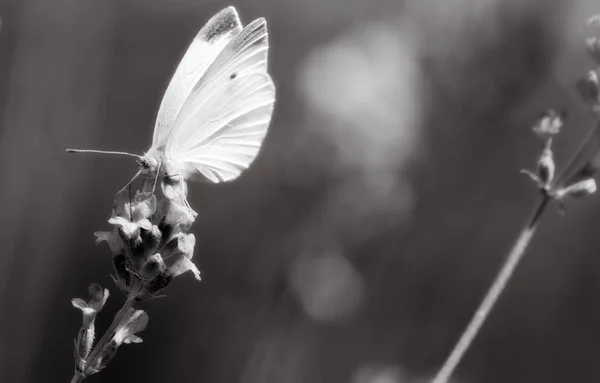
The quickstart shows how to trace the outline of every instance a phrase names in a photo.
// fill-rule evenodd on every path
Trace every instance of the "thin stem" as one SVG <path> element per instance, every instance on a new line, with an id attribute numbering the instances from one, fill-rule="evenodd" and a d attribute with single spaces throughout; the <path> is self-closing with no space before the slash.
<path id="1" fill-rule="evenodd" d="M 75 371 L 71 381 L 71 383 L 80 383 L 83 379 L 83 375 L 82 375 L 77 371 Z"/>
<path id="2" fill-rule="evenodd" d="M 565 185 L 560 184 L 565 181 L 565 178 L 569 176 L 572 172 L 574 167 L 580 162 L 588 146 L 596 134 L 597 135 L 600 131 L 600 118 L 596 123 L 595 127 L 589 130 L 588 132 L 573 156 L 570 159 L 568 163 L 564 166 L 562 170 L 555 178 L 553 186 L 561 187 Z"/>
<path id="3" fill-rule="evenodd" d="M 476 336 L 497 300 L 505 288 L 516 267 L 523 256 L 538 226 L 541 216 L 548 204 L 550 197 L 544 192 L 542 192 L 542 197 L 539 203 L 535 209 L 527 225 L 521 233 L 492 285 L 460 339 L 436 376 L 432 383 L 446 383 Z"/>
<path id="4" fill-rule="evenodd" d="M 515 269 L 523 256 L 537 228 L 540 219 L 551 198 L 546 191 L 542 190 L 542 198 L 533 213 L 526 227 L 524 228 L 493 283 L 466 329 L 434 379 L 431 383 L 446 383 L 470 346 L 499 297 L 504 290 Z M 575 166 L 581 161 L 588 146 L 592 140 L 600 131 L 600 118 L 593 128 L 589 130 L 579 147 L 555 179 L 550 189 L 563 186 L 562 184 L 572 171 Z"/>

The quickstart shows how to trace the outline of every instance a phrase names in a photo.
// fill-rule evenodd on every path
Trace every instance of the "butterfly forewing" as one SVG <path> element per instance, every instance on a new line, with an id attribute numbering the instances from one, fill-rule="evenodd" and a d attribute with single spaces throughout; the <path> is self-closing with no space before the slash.
<path id="1" fill-rule="evenodd" d="M 227 7 L 211 18 L 199 32 L 190 45 L 178 66 L 166 90 L 158 112 L 153 138 L 152 147 L 156 148 L 164 145 L 175 123 L 177 116 L 193 88 L 205 74 L 207 70 L 231 40 L 242 31 L 241 23 L 234 7 Z"/>
<path id="2" fill-rule="evenodd" d="M 268 45 L 266 24 L 263 18 L 250 24 L 230 41 L 210 66 L 195 87 L 181 109 L 167 143 L 166 154 L 186 175 L 200 174 L 211 181 L 216 182 L 233 180 L 252 163 L 259 151 L 270 122 L 275 98 L 275 91 L 273 83 L 267 72 L 267 59 Z"/>

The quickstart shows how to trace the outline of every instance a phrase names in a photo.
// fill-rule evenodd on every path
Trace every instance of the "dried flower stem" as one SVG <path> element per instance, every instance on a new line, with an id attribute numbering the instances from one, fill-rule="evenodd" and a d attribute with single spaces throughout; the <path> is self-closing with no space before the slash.
<path id="1" fill-rule="evenodd" d="M 75 372 L 72 378 L 71 383 L 80 383 L 83 379 L 83 375 L 77 372 Z"/>
<path id="2" fill-rule="evenodd" d="M 534 210 L 528 223 L 520 235 L 490 288 L 458 342 L 431 383 L 447 383 L 450 377 L 468 349 L 506 286 L 523 256 L 532 238 L 536 231 L 542 215 L 551 199 L 548 191 L 541 189 L 541 199 Z M 595 136 L 600 130 L 600 119 L 588 133 L 572 157 L 556 179 L 555 185 L 560 185 L 582 159 L 586 149 Z"/>
<path id="3" fill-rule="evenodd" d="M 500 295 L 504 290 L 515 269 L 525 252 L 536 230 L 542 215 L 550 199 L 550 197 L 543 191 L 541 199 L 534 211 L 529 222 L 520 235 L 492 285 L 460 339 L 433 381 L 433 383 L 446 383 L 469 347 L 485 321 Z"/>

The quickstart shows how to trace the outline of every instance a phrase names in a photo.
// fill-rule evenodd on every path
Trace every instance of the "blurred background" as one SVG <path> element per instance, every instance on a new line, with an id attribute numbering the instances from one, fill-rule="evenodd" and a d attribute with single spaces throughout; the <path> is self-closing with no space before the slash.
<path id="1" fill-rule="evenodd" d="M 555 143 L 558 164 L 564 163 L 594 122 L 572 86 L 592 65 L 583 45 L 584 38 L 600 32 L 585 29 L 585 20 L 600 9 L 595 0 L 345 0 L 205 0 L 0 0 L 0 241 L 0 382 L 68 382 L 73 372 L 73 342 L 82 319 L 69 300 L 86 296 L 90 281 L 109 288 L 113 294 L 96 322 L 102 331 L 124 300 L 109 278 L 112 268 L 108 247 L 94 245 L 93 231 L 107 230 L 114 195 L 137 169 L 133 159 L 65 154 L 65 147 L 144 152 L 150 144 L 156 111 L 172 72 L 193 37 L 207 19 L 227 5 L 235 5 L 244 23 L 265 16 L 270 30 L 270 68 L 278 94 L 272 126 L 257 161 L 238 181 L 221 185 L 190 184 L 190 203 L 200 215 L 193 228 L 198 241 L 194 259 L 204 279 L 198 284 L 191 274 L 177 279 L 166 292 L 168 297 L 143 304 L 151 319 L 141 345 L 123 346 L 108 368 L 85 382 L 336 383 L 390 383 L 427 382 L 439 368 L 474 311 L 535 203 L 536 189 L 518 170 L 533 167 L 542 145 L 529 128 L 547 107 L 570 111 L 566 127 Z M 600 381 L 600 280 L 599 203 L 596 197 L 570 204 L 563 220 L 549 209 L 523 263 L 455 375 L 454 382 L 592 382 Z"/>

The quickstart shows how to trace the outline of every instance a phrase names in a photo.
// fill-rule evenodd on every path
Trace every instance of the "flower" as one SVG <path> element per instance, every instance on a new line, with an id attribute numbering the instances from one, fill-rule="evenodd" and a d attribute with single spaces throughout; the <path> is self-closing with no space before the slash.
<path id="1" fill-rule="evenodd" d="M 192 271 L 192 272 L 197 280 L 201 280 L 200 273 L 195 264 L 191 262 L 195 243 L 195 236 L 192 234 L 181 234 L 168 245 L 170 252 L 166 252 L 166 256 L 175 260 L 168 268 L 166 272 L 172 277 L 176 277 L 187 271 Z"/>
<path id="2" fill-rule="evenodd" d="M 79 298 L 72 299 L 72 305 L 82 311 L 83 323 L 78 333 L 75 343 L 75 360 L 78 370 L 82 372 L 86 360 L 91 350 L 95 336 L 95 326 L 94 324 L 97 313 L 101 311 L 105 304 L 109 296 L 109 291 L 106 289 L 103 290 L 99 284 L 91 283 L 88 289 L 90 297 L 87 302 Z"/>
<path id="3" fill-rule="evenodd" d="M 114 280 L 121 289 L 129 294 L 133 291 L 137 302 L 155 297 L 171 283 L 173 279 L 187 271 L 192 271 L 198 281 L 201 273 L 191 261 L 195 243 L 194 235 L 188 233 L 196 217 L 195 212 L 188 207 L 185 200 L 186 192 L 185 181 L 179 181 L 174 184 L 155 189 L 153 184 L 146 183 L 143 189 L 153 191 L 137 191 L 133 197 L 126 190 L 117 195 L 110 222 L 115 228 L 110 232 L 95 232 L 97 242 L 107 242 L 114 256 L 113 261 L 115 272 Z M 134 289 L 135 284 L 141 287 Z M 167 195 L 165 191 L 173 195 Z M 183 198 L 173 198 L 178 196 Z"/>
<path id="4" fill-rule="evenodd" d="M 125 195 L 125 191 L 118 194 L 113 211 L 113 216 L 108 222 L 119 227 L 121 233 L 126 238 L 132 240 L 140 236 L 140 228 L 149 231 L 153 228 L 149 218 L 156 212 L 156 196 L 149 193 L 137 192 L 132 201 Z"/>
<path id="5" fill-rule="evenodd" d="M 127 312 L 120 324 L 115 331 L 115 335 L 113 336 L 113 340 L 116 344 L 118 348 L 123 343 L 127 344 L 132 343 L 141 343 L 142 339 L 135 334 L 144 330 L 148 324 L 149 318 L 147 314 L 142 310 L 136 310 L 129 307 Z"/>
<path id="6" fill-rule="evenodd" d="M 80 298 L 74 298 L 72 301 L 72 305 L 82 311 L 83 319 L 83 327 L 89 327 L 93 322 L 97 313 L 101 311 L 107 300 L 109 295 L 108 289 L 102 290 L 101 286 L 96 283 L 91 283 L 88 289 L 90 298 L 87 302 Z"/>
<path id="7" fill-rule="evenodd" d="M 118 240 L 118 236 L 115 235 L 115 231 L 111 232 L 105 231 L 95 231 L 94 234 L 96 238 L 96 244 L 103 242 L 107 242 L 113 254 L 119 253 L 124 251 L 121 241 Z"/>
<path id="8" fill-rule="evenodd" d="M 128 307 L 115 330 L 113 337 L 102 350 L 97 359 L 91 362 L 91 364 L 87 370 L 93 374 L 96 373 L 102 369 L 113 359 L 116 354 L 118 349 L 123 343 L 127 344 L 132 343 L 141 343 L 142 339 L 135 334 L 144 330 L 148 323 L 149 319 L 147 314 L 142 310 L 136 310 L 131 307 Z"/>

